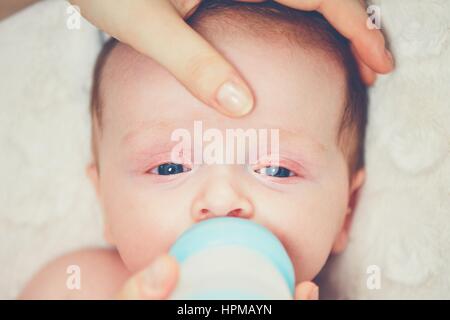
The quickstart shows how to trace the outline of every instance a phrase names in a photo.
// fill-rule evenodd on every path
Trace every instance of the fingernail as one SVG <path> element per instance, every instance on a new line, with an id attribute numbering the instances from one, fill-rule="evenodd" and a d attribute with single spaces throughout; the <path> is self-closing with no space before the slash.
<path id="1" fill-rule="evenodd" d="M 163 258 L 159 258 L 147 269 L 143 272 L 142 281 L 142 287 L 146 294 L 153 295 L 163 291 L 165 285 L 167 281 L 168 274 L 168 270 L 167 261 Z"/>
<path id="2" fill-rule="evenodd" d="M 222 108 L 229 113 L 233 115 L 240 116 L 244 115 L 248 113 L 252 110 L 253 106 L 253 98 L 251 94 L 248 89 L 231 81 L 229 81 L 222 85 L 219 90 L 217 94 L 217 99 Z"/>
<path id="3" fill-rule="evenodd" d="M 388 59 L 389 60 L 392 67 L 393 69 L 395 64 L 394 59 L 392 53 L 387 49 L 385 47 L 385 54 Z"/>
<path id="4" fill-rule="evenodd" d="M 319 298 L 319 289 L 317 286 L 310 292 L 309 296 L 309 300 L 318 300 Z"/>

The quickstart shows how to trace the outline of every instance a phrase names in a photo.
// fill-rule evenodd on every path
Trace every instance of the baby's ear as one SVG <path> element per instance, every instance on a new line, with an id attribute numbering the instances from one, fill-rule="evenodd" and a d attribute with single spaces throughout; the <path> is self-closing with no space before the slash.
<path id="1" fill-rule="evenodd" d="M 98 198 L 99 197 L 100 197 L 99 177 L 97 167 L 95 163 L 90 163 L 86 168 L 86 173 L 94 188 Z"/>
<path id="2" fill-rule="evenodd" d="M 350 184 L 348 204 L 346 213 L 342 227 L 337 236 L 333 245 L 332 252 L 335 254 L 340 253 L 344 250 L 347 245 L 349 233 L 353 218 L 356 205 L 358 201 L 359 194 L 362 186 L 365 180 L 365 169 L 359 169 L 353 176 Z"/>

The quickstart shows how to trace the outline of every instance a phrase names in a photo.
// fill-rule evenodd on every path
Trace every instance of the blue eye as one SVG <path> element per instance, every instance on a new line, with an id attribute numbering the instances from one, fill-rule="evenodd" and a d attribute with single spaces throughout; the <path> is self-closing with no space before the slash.
<path id="1" fill-rule="evenodd" d="M 297 175 L 290 170 L 284 167 L 276 166 L 267 166 L 265 167 L 254 171 L 263 175 L 281 178 L 285 178 Z"/>
<path id="2" fill-rule="evenodd" d="M 173 163 L 164 163 L 150 170 L 151 173 L 161 175 L 174 175 L 186 172 L 191 170 L 187 168 L 181 164 Z"/>

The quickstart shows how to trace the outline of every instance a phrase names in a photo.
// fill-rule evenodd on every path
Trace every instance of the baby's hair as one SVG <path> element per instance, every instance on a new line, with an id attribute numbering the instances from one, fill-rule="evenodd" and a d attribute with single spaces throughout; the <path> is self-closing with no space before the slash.
<path id="1" fill-rule="evenodd" d="M 231 0 L 204 0 L 196 11 L 188 20 L 188 24 L 202 34 L 212 34 L 216 37 L 222 33 L 230 33 L 231 28 L 237 29 L 232 35 L 239 36 L 239 29 L 243 28 L 245 33 L 271 41 L 276 45 L 277 40 L 288 40 L 288 42 L 306 49 L 320 51 L 329 59 L 339 65 L 345 74 L 346 87 L 345 104 L 339 129 L 337 135 L 337 142 L 347 155 L 349 170 L 351 174 L 364 167 L 364 145 L 367 122 L 367 114 L 368 100 L 367 89 L 360 76 L 357 63 L 351 49 L 350 42 L 336 31 L 320 13 L 301 11 L 286 7 L 272 1 L 260 3 L 248 3 Z M 101 127 L 102 107 L 100 88 L 103 68 L 110 54 L 118 44 L 117 40 L 111 39 L 104 46 L 98 58 L 95 69 L 91 101 L 91 113 L 93 121 Z M 94 158 L 97 159 L 96 137 L 93 137 L 93 148 Z"/>

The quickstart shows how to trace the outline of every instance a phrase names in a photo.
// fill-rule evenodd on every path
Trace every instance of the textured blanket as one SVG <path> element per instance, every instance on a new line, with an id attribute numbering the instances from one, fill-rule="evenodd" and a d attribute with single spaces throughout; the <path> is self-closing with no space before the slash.
<path id="1" fill-rule="evenodd" d="M 395 73 L 381 78 L 371 90 L 370 117 L 366 147 L 367 161 L 367 181 L 363 189 L 353 225 L 349 247 L 341 256 L 332 258 L 318 279 L 322 283 L 322 298 L 450 298 L 450 0 L 382 0 L 373 2 L 381 9 L 381 26 L 389 38 L 397 65 Z M 39 3 L 0 23 L 0 298 L 14 299 L 28 279 L 48 261 L 70 250 L 86 246 L 103 245 L 100 211 L 92 187 L 84 173 L 90 157 L 90 122 L 88 108 L 92 68 L 102 42 L 102 35 L 84 19 L 79 29 L 68 27 L 67 3 L 60 0 L 47 0 Z"/>

